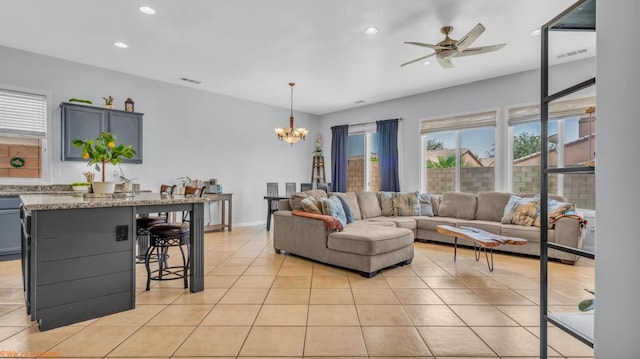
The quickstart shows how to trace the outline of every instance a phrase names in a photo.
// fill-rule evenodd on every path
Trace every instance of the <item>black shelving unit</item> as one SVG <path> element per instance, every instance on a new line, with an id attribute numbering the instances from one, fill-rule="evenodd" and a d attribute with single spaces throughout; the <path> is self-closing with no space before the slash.
<path id="1" fill-rule="evenodd" d="M 595 174 L 595 167 L 580 167 L 548 168 L 548 124 L 549 106 L 551 102 L 596 84 L 596 78 L 591 78 L 549 95 L 549 31 L 596 31 L 595 20 L 596 0 L 580 0 L 541 27 L 541 99 L 540 103 L 541 123 L 541 147 L 540 204 L 541 228 L 548 228 L 548 174 Z M 553 249 L 583 257 L 595 259 L 595 254 L 591 252 L 548 242 L 548 231 L 540 230 L 540 358 L 547 359 L 548 332 L 547 330 L 549 322 L 587 345 L 593 347 L 594 318 L 592 312 L 586 313 L 548 313 L 548 250 Z"/>

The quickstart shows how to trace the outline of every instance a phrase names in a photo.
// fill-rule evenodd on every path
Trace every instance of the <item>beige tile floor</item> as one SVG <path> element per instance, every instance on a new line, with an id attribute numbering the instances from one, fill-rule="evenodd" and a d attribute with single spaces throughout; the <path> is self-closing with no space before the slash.
<path id="1" fill-rule="evenodd" d="M 411 265 L 386 270 L 370 280 L 355 273 L 292 256 L 274 254 L 270 233 L 260 227 L 235 227 L 233 232 L 209 233 L 205 235 L 206 291 L 192 294 L 180 287 L 180 281 L 152 282 L 151 292 L 144 291 L 146 277 L 143 266 L 138 267 L 136 309 L 40 333 L 25 313 L 22 299 L 19 261 L 0 262 L 0 356 L 16 354 L 32 357 L 39 353 L 66 358 L 204 358 L 311 357 L 356 358 L 378 357 L 461 358 L 533 358 L 538 356 L 539 344 L 539 262 L 535 259 L 509 255 L 495 255 L 495 272 L 490 273 L 484 262 L 475 262 L 472 250 L 459 250 L 457 263 L 453 262 L 452 246 L 415 243 L 415 259 Z M 593 288 L 594 263 L 583 259 L 575 266 L 550 263 L 550 309 L 561 311 L 577 311 L 577 302 L 591 296 L 582 289 Z M 591 358 L 594 351 L 557 328 L 549 327 L 549 355 L 561 358 Z"/>

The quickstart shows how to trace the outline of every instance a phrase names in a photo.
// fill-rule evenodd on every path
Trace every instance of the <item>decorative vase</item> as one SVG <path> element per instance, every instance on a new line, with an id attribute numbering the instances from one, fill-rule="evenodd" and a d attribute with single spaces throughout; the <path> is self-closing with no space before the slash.
<path id="1" fill-rule="evenodd" d="M 100 194 L 114 193 L 115 189 L 115 182 L 94 182 L 92 183 L 93 193 Z"/>

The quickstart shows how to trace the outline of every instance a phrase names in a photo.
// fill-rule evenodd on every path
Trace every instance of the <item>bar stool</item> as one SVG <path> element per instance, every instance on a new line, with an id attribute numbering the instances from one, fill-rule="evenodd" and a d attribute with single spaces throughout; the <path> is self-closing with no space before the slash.
<path id="1" fill-rule="evenodd" d="M 146 252 L 149 246 L 149 238 L 150 234 L 149 229 L 153 226 L 158 224 L 167 223 L 168 217 L 168 213 L 159 213 L 157 216 L 143 217 L 136 218 L 136 238 L 138 250 L 138 254 L 136 257 L 138 263 L 144 263 L 145 261 Z M 172 194 L 176 188 L 176 185 L 167 185 L 163 184 L 160 188 L 160 194 Z"/>
<path id="2" fill-rule="evenodd" d="M 153 225 L 149 228 L 150 236 L 150 245 L 146 253 L 145 260 L 145 264 L 147 272 L 147 278 L 146 291 L 150 290 L 150 280 L 170 280 L 183 279 L 184 283 L 184 288 L 188 288 L 188 275 L 190 262 L 188 258 L 188 248 L 190 237 L 190 225 L 184 222 L 179 225 L 166 223 Z M 177 247 L 180 252 L 182 261 L 180 265 L 169 265 L 168 260 L 168 252 L 171 247 Z M 200 196 L 203 188 L 191 186 L 185 186 L 185 196 Z M 157 257 L 157 269 L 152 270 L 150 265 L 152 256 Z M 186 256 L 183 246 L 187 246 L 187 252 Z"/>

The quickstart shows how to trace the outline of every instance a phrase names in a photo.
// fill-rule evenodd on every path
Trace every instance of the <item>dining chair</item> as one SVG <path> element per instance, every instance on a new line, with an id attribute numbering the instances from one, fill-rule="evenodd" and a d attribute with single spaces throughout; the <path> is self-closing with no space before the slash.
<path id="1" fill-rule="evenodd" d="M 285 188 L 286 196 L 289 197 L 295 193 L 297 192 L 296 189 L 296 183 L 294 182 L 286 182 L 285 184 Z"/>
<path id="2" fill-rule="evenodd" d="M 278 182 L 268 182 L 267 185 L 267 196 L 274 197 L 280 196 L 279 195 L 278 186 Z M 273 213 L 278 210 L 278 201 L 273 201 L 271 207 L 271 213 Z"/>
<path id="3" fill-rule="evenodd" d="M 300 191 L 304 191 L 311 190 L 312 188 L 312 183 L 301 183 L 301 186 Z"/>

